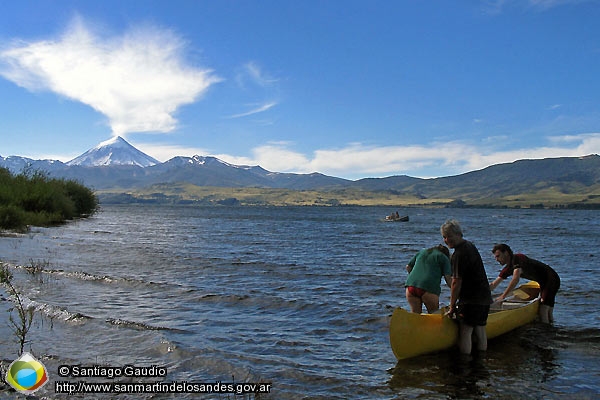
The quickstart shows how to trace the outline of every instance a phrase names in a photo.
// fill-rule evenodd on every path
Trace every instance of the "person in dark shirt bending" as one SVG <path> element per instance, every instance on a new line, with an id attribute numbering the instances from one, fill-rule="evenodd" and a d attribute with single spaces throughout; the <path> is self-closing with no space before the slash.
<path id="1" fill-rule="evenodd" d="M 490 290 L 494 290 L 503 280 L 511 276 L 513 276 L 507 287 L 501 295 L 495 301 L 502 301 L 516 288 L 520 278 L 522 277 L 529 280 L 536 281 L 540 286 L 540 296 L 539 317 L 541 322 L 546 323 L 554 323 L 553 312 L 556 295 L 560 287 L 560 280 L 559 276 L 555 270 L 549 266 L 537 260 L 528 257 L 520 253 L 514 254 L 511 248 L 506 244 L 497 244 L 493 247 L 492 252 L 499 263 L 504 266 L 499 275 L 490 285 Z"/>

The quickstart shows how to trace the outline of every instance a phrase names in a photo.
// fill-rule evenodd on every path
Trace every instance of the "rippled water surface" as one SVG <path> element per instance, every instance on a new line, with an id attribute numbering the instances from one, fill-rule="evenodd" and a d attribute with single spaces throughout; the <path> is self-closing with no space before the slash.
<path id="1" fill-rule="evenodd" d="M 51 381 L 57 380 L 58 364 L 163 366 L 169 371 L 165 381 L 214 382 L 271 382 L 273 391 L 267 398 L 285 399 L 524 398 L 558 398 L 566 394 L 576 398 L 600 397 L 600 318 L 595 310 L 600 302 L 597 253 L 600 224 L 597 211 L 531 210 L 408 209 L 398 212 L 410 215 L 410 222 L 383 222 L 383 216 L 394 210 L 372 207 L 204 208 L 157 206 L 106 206 L 92 218 L 49 229 L 34 228 L 27 236 L 0 238 L 0 259 L 11 263 L 17 288 L 38 310 L 27 347 L 47 365 Z M 557 322 L 550 330 L 535 323 L 491 341 L 485 357 L 460 362 L 453 351 L 396 362 L 388 343 L 388 319 L 394 306 L 406 306 L 403 288 L 406 262 L 420 249 L 440 243 L 439 226 L 449 217 L 460 219 L 467 239 L 478 245 L 491 281 L 500 270 L 489 249 L 500 240 L 509 243 L 514 249 L 552 265 L 563 279 L 554 314 Z M 19 348 L 4 323 L 0 348 L 3 360 L 15 359 Z M 234 398 L 230 395 L 149 395 L 145 398 Z M 31 274 L 16 266 L 44 265 L 44 273 Z M 52 384 L 37 393 L 54 396 Z M 441 300 L 448 302 L 448 291 L 445 287 Z M 11 303 L 0 302 L 4 311 Z"/>

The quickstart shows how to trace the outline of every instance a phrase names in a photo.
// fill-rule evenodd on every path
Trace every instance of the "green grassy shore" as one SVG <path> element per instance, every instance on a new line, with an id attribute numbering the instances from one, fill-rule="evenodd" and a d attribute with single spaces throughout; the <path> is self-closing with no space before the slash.
<path id="1" fill-rule="evenodd" d="M 483 197 L 475 193 L 452 194 L 454 198 L 442 192 L 437 196 L 424 197 L 408 193 L 399 193 L 392 191 L 369 191 L 354 189 L 324 190 L 302 190 L 255 188 L 230 188 L 197 186 L 185 183 L 177 184 L 154 185 L 145 189 L 97 191 L 101 203 L 112 204 L 142 203 L 171 204 L 219 205 L 226 206 L 255 206 L 259 205 L 278 206 L 379 206 L 402 207 L 478 207 L 521 208 L 600 208 L 600 187 L 593 187 L 586 191 L 574 193 L 565 193 L 553 188 L 499 197 Z"/>

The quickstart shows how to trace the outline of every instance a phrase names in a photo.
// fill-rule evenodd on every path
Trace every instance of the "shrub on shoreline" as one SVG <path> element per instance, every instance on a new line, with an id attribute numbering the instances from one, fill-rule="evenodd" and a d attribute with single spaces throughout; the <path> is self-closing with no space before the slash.
<path id="1" fill-rule="evenodd" d="M 0 229 L 20 230 L 25 228 L 29 225 L 42 226 L 56 225 L 75 218 L 89 216 L 96 212 L 98 205 L 98 199 L 92 190 L 73 180 L 49 178 L 46 174 L 38 171 L 31 173 L 24 172 L 18 175 L 12 175 L 6 168 L 0 168 Z"/>

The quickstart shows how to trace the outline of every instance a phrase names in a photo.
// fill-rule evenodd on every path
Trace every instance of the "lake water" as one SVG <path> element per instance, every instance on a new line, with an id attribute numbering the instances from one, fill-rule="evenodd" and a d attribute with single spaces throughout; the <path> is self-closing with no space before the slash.
<path id="1" fill-rule="evenodd" d="M 148 381 L 211 383 L 271 383 L 271 394 L 260 398 L 287 399 L 431 399 L 574 398 L 591 399 L 600 397 L 600 314 L 596 312 L 600 299 L 599 259 L 600 218 L 597 211 L 572 210 L 399 209 L 400 214 L 410 214 L 410 222 L 383 222 L 383 217 L 396 209 L 372 207 L 260 207 L 202 208 L 178 206 L 104 206 L 96 216 L 55 228 L 34 228 L 29 235 L 0 238 L 0 259 L 13 265 L 14 281 L 26 300 L 38 309 L 26 349 L 40 359 L 48 369 L 51 382 L 35 395 L 53 398 L 74 398 L 55 394 L 54 382 L 79 378 L 58 376 L 58 365 L 157 366 L 168 374 Z M 419 357 L 397 363 L 388 343 L 388 321 L 394 306 L 408 307 L 404 295 L 405 265 L 418 249 L 442 243 L 438 228 L 448 217 L 460 220 L 467 238 L 477 244 L 491 281 L 501 270 L 490 251 L 495 242 L 507 242 L 513 249 L 552 265 L 561 276 L 562 284 L 555 310 L 556 324 L 550 328 L 534 323 L 490 342 L 485 357 L 460 363 L 454 351 Z M 0 356 L 9 362 L 17 357 L 18 346 L 5 323 L 1 323 Z M 230 394 L 119 395 L 124 398 L 241 398 Z M 16 266 L 44 265 L 44 273 L 31 274 Z M 448 302 L 449 290 L 444 287 L 442 302 Z M 3 300 L 0 311 L 7 310 L 12 303 Z M 85 398 L 113 398 L 108 393 Z"/>

